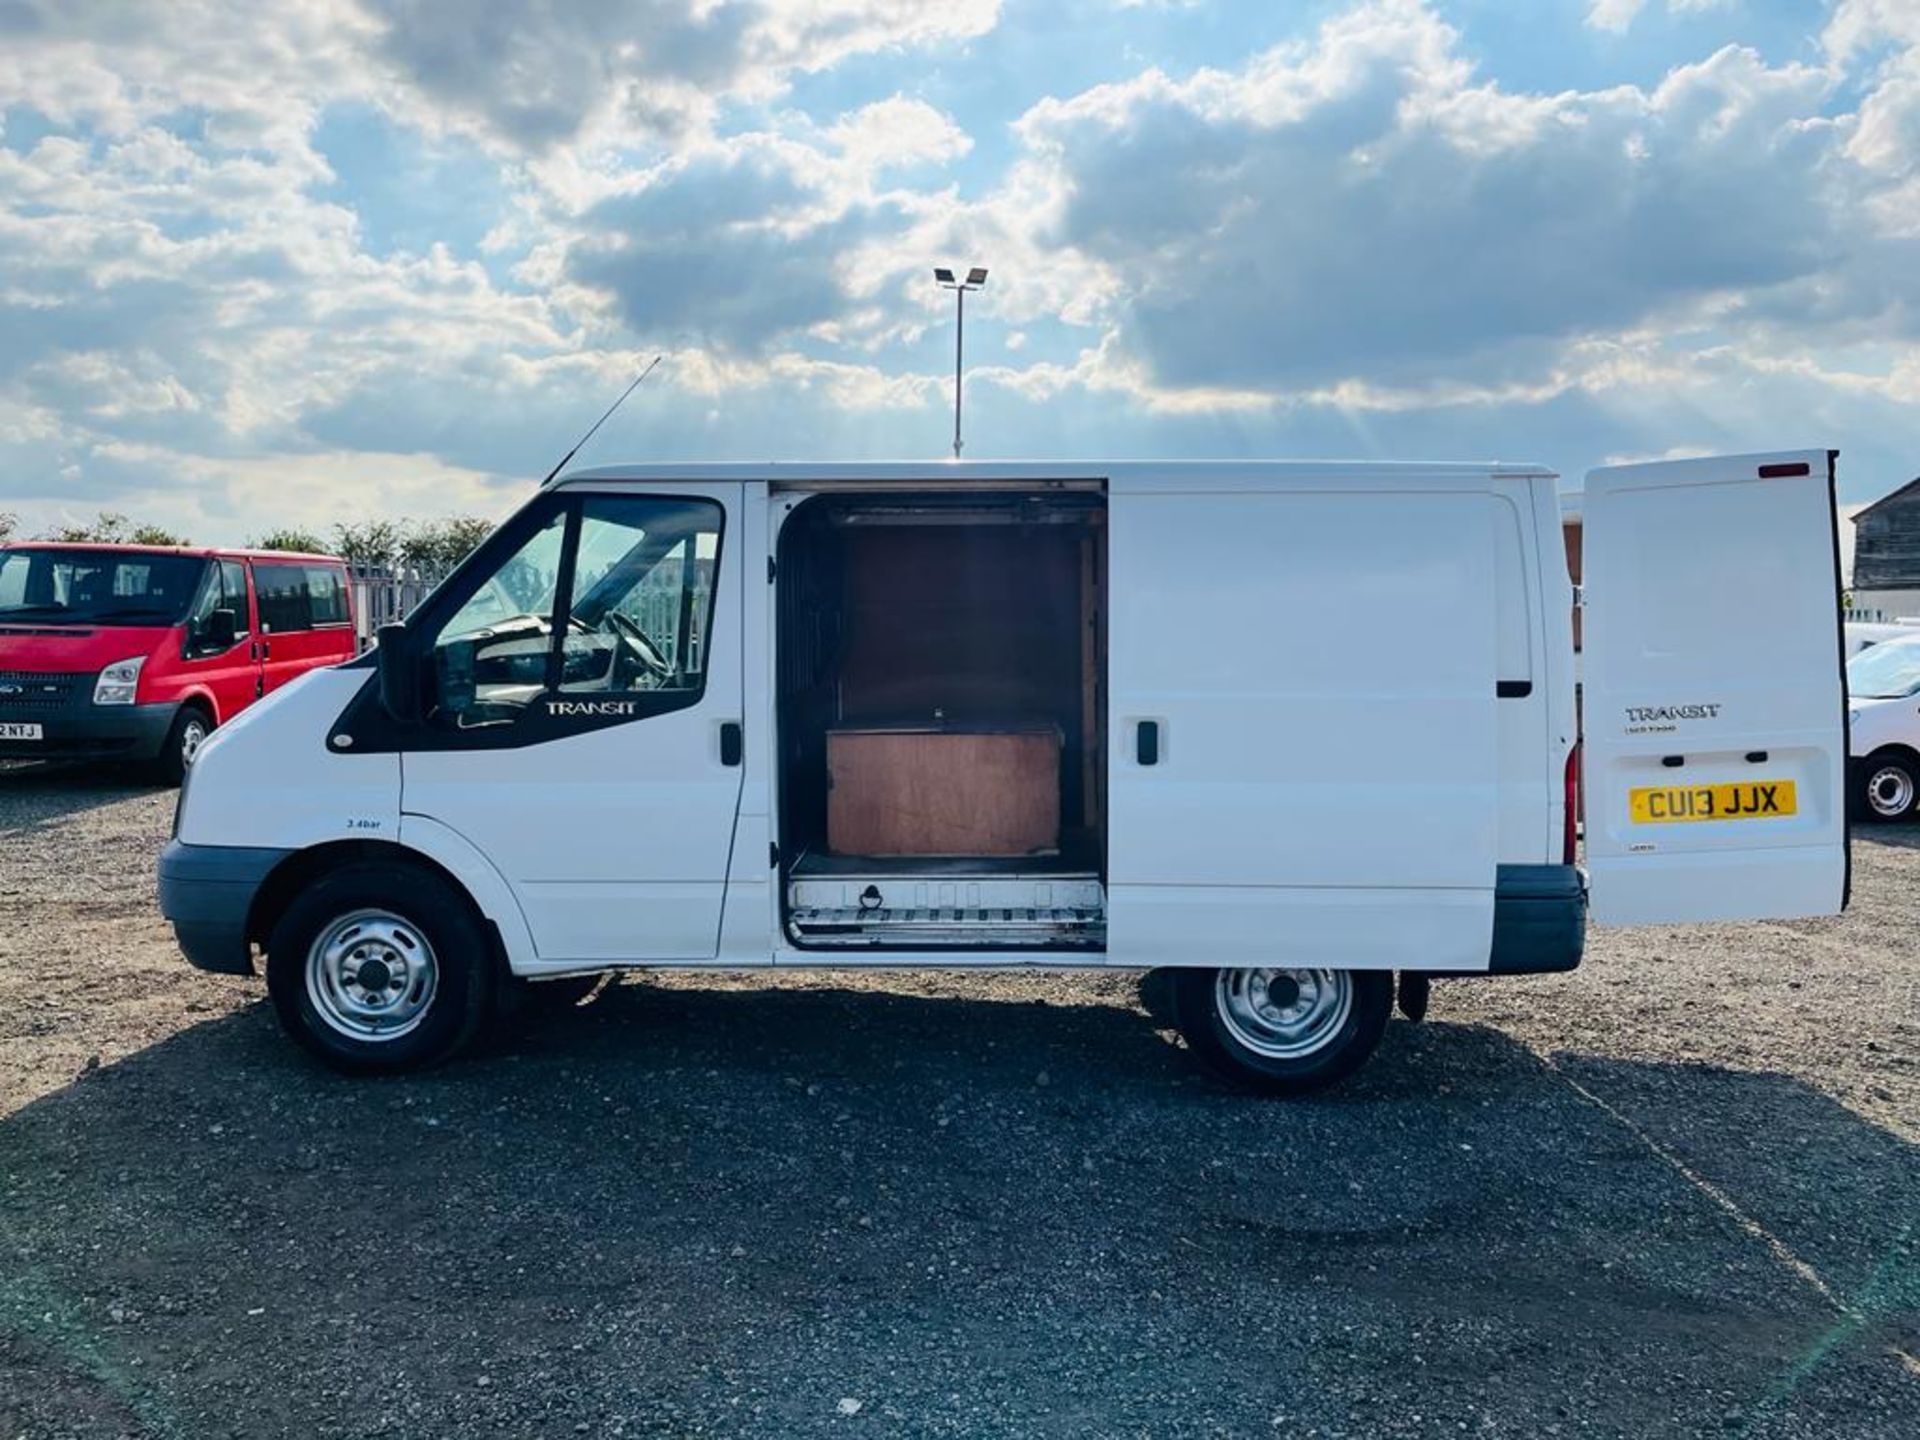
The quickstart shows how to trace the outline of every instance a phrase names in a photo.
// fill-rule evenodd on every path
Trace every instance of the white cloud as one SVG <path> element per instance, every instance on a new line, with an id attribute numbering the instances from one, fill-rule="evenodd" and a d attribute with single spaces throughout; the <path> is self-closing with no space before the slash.
<path id="1" fill-rule="evenodd" d="M 1648 0 L 1590 0 L 1586 17 L 1587 26 L 1595 29 L 1618 34 L 1627 31 L 1647 6 Z M 1730 8 L 1737 0 L 1667 0 L 1667 9 L 1677 13 L 1696 13 L 1709 10 Z"/>
<path id="2" fill-rule="evenodd" d="M 1587 24 L 1592 28 L 1617 33 L 1626 31 L 1645 6 L 1647 0 L 1591 0 L 1587 14 Z"/>
<path id="3" fill-rule="evenodd" d="M 658 348 L 671 357 L 626 415 L 648 445 L 711 453 L 867 453 L 922 435 L 938 453 L 949 380 L 951 300 L 927 280 L 931 263 L 990 264 L 992 283 L 968 304 L 969 397 L 979 453 L 1144 446 L 1473 451 L 1593 437 L 1593 453 L 1770 440 L 1782 417 L 1848 443 L 1850 429 L 1893 451 L 1920 444 L 1920 10 L 1908 0 L 1839 0 L 1801 65 L 1735 47 L 1677 62 L 1657 84 L 1545 93 L 1482 73 L 1435 5 L 1403 0 L 1351 4 L 1304 37 L 1191 72 L 1141 62 L 1111 82 L 1025 104 L 1011 125 L 947 68 L 999 20 L 996 0 L 511 0 L 481 8 L 386 0 L 126 4 L 112 18 L 62 0 L 0 0 L 0 110 L 22 107 L 0 156 L 0 474 L 37 515 L 111 502 L 234 538 L 259 505 L 324 521 L 344 503 L 397 512 L 491 505 L 548 464 L 555 427 L 586 419 Z M 370 243 L 378 208 L 335 175 L 320 127 L 347 106 L 424 151 L 461 156 L 495 185 L 458 245 Z M 1600 0 L 1595 24 L 1629 25 L 1645 5 Z M 857 56 L 844 85 L 797 82 Z M 840 96 L 828 112 L 799 108 L 814 92 Z"/>
<path id="4" fill-rule="evenodd" d="M 634 172 L 567 226 L 560 267 L 602 320 L 666 344 L 707 346 L 751 356 L 804 333 L 836 345 L 871 348 L 914 334 L 923 317 L 921 305 L 901 298 L 911 278 L 923 279 L 931 256 L 927 228 L 956 207 L 951 191 L 915 188 L 905 177 L 938 182 L 941 168 L 969 152 L 973 140 L 948 116 L 923 102 L 896 95 L 844 115 L 822 129 L 803 117 L 782 116 L 780 128 L 688 142 L 662 163 Z"/>
<path id="5" fill-rule="evenodd" d="M 451 6 L 436 0 L 362 0 L 380 29 L 372 51 L 386 62 L 412 110 L 429 122 L 454 123 L 517 150 L 539 152 L 570 143 L 604 147 L 649 134 L 673 136 L 706 126 L 725 100 L 766 102 L 783 94 L 794 75 L 824 70 L 853 55 L 961 41 L 989 32 L 998 21 L 999 0 L 688 0 L 491 0 L 483 6 Z"/>
<path id="6" fill-rule="evenodd" d="M 854 169 L 870 174 L 900 166 L 947 163 L 968 154 L 974 142 L 952 119 L 925 102 L 897 95 L 846 115 L 827 131 L 827 136 Z"/>
<path id="7" fill-rule="evenodd" d="M 107 133 L 122 133 L 187 106 L 202 108 L 219 144 L 297 150 L 321 104 L 365 99 L 430 130 L 462 129 L 510 150 L 536 152 L 572 143 L 611 144 L 640 135 L 681 133 L 703 123 L 728 100 L 764 101 L 779 96 L 795 75 L 822 70 L 854 55 L 961 42 L 990 32 L 999 19 L 999 0 L 523 0 L 452 6 L 435 0 L 293 0 L 264 9 L 248 0 L 135 0 L 115 7 L 109 24 L 96 8 L 60 0 L 13 0 L 0 11 L 0 95 L 64 122 L 84 119 Z"/>
<path id="8" fill-rule="evenodd" d="M 1861 159 L 1890 174 L 1913 158 L 1912 136 L 1867 121 L 1894 98 L 1892 72 L 1857 119 L 1828 117 L 1834 74 L 1821 67 L 1771 64 L 1736 46 L 1672 71 L 1658 86 L 1531 96 L 1477 78 L 1451 28 L 1414 0 L 1383 0 L 1347 11 L 1309 42 L 1283 45 L 1232 71 L 1204 70 L 1180 80 L 1157 71 L 1034 107 L 1018 125 L 1057 203 L 1034 210 L 1041 243 L 1073 252 L 1102 277 L 1105 298 L 1095 309 L 1149 387 L 1217 395 L 1550 394 L 1582 345 L 1650 326 L 1667 337 L 1736 331 L 1798 334 L 1800 344 L 1920 336 L 1920 315 L 1891 299 L 1914 257 L 1890 220 L 1874 224 L 1872 202 L 1896 199 Z"/>
<path id="9" fill-rule="evenodd" d="M 1920 169 L 1920 44 L 1889 59 L 1879 71 L 1878 83 L 1861 105 L 1857 127 L 1847 149 L 1850 156 L 1866 167 L 1890 177 L 1905 177 Z"/>
<path id="10" fill-rule="evenodd" d="M 1844 63 L 1867 51 L 1888 43 L 1907 46 L 1920 45 L 1920 9 L 1908 0 L 1838 0 L 1822 37 L 1823 45 L 1836 61 Z"/>

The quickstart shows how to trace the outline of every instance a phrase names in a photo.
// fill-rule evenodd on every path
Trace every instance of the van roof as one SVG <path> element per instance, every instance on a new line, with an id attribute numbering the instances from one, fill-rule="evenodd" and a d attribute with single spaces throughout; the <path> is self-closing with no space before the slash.
<path id="1" fill-rule="evenodd" d="M 233 559 L 237 558 L 337 564 L 345 563 L 340 557 L 306 552 L 225 547 L 167 546 L 114 542 L 12 540 L 0 543 L 0 551 L 21 549 L 179 555 L 198 557 Z"/>
<path id="2" fill-rule="evenodd" d="M 556 485 L 576 483 L 689 481 L 791 483 L 845 482 L 937 484 L 980 482 L 1065 482 L 1147 478 L 1201 483 L 1238 479 L 1335 479 L 1348 482 L 1383 480 L 1430 483 L 1473 477 L 1551 477 L 1556 473 L 1543 466 L 1494 461 L 1427 462 L 1273 460 L 971 461 L 912 460 L 908 461 L 705 462 L 617 464 L 570 471 L 550 482 Z"/>

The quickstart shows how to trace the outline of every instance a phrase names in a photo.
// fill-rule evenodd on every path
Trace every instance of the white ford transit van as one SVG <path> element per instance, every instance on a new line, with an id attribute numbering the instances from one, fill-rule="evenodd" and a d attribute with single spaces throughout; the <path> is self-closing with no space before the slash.
<path id="1" fill-rule="evenodd" d="M 1379 1042 L 1396 994 L 1417 1015 L 1428 977 L 1564 972 L 1579 963 L 1587 916 L 1624 923 L 1821 915 L 1841 910 L 1847 895 L 1846 754 L 1831 456 L 1823 451 L 1617 467 L 1590 476 L 1585 497 L 1585 870 L 1575 867 L 1573 605 L 1553 474 L 1500 464 L 1128 463 L 645 466 L 578 471 L 544 487 L 367 659 L 302 678 L 214 734 L 196 760 L 159 873 L 162 905 L 193 964 L 244 974 L 262 952 L 271 995 L 288 1030 L 328 1062 L 356 1071 L 415 1067 L 453 1054 L 526 984 L 636 967 L 1123 967 L 1155 973 L 1198 1060 L 1255 1089 L 1300 1092 L 1349 1074 Z"/>

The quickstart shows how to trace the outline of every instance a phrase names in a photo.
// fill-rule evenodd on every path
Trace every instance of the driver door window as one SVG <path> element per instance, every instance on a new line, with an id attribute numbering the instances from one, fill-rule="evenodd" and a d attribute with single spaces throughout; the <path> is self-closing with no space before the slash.
<path id="1" fill-rule="evenodd" d="M 249 612 L 244 570 L 239 562 L 215 561 L 209 563 L 201 593 L 187 624 L 185 658 L 196 659 L 222 654 L 248 638 Z M 213 612 L 222 609 L 230 611 L 234 618 L 233 638 L 228 641 L 213 633 L 211 623 Z"/>
<path id="2" fill-rule="evenodd" d="M 564 637 L 561 691 L 567 694 L 698 694 L 704 685 L 697 638 L 705 633 L 710 617 L 713 565 L 719 541 L 719 510 L 706 502 L 650 503 L 654 514 L 598 513 L 590 500 L 582 524 L 569 633 Z"/>
<path id="3" fill-rule="evenodd" d="M 589 495 L 565 500 L 498 563 L 464 586 L 467 598 L 441 628 L 433 645 L 434 721 L 440 727 L 461 730 L 527 724 L 559 731 L 666 712 L 696 703 L 704 689 L 703 642 L 708 629 L 721 531 L 721 508 L 710 501 Z"/>

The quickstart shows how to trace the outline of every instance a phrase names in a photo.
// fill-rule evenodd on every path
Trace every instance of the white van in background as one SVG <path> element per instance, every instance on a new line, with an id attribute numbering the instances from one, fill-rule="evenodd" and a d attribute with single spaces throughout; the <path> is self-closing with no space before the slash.
<path id="1" fill-rule="evenodd" d="M 246 973 L 260 952 L 286 1028 L 322 1058 L 349 1070 L 400 1070 L 453 1055 L 522 984 L 638 967 L 1071 966 L 1166 970 L 1177 1022 L 1202 1063 L 1253 1088 L 1295 1093 L 1350 1073 L 1379 1043 L 1396 994 L 1417 1014 L 1429 977 L 1563 972 L 1579 963 L 1587 914 L 1621 924 L 1834 914 L 1847 898 L 1846 761 L 1831 456 L 1822 450 L 1597 470 L 1585 494 L 1586 870 L 1575 867 L 1572 607 L 1555 476 L 1539 467 L 1499 464 L 1164 463 L 659 465 L 586 470 L 545 486 L 365 661 L 309 676 L 214 734 L 195 764 L 160 871 L 161 904 L 195 965 Z"/>
<path id="2" fill-rule="evenodd" d="M 1912 818 L 1920 793 L 1920 633 L 1909 627 L 1889 627 L 1905 630 L 1901 637 L 1883 639 L 1852 656 L 1847 666 L 1850 718 L 1851 792 L 1854 813 L 1865 819 L 1892 821 Z"/>

